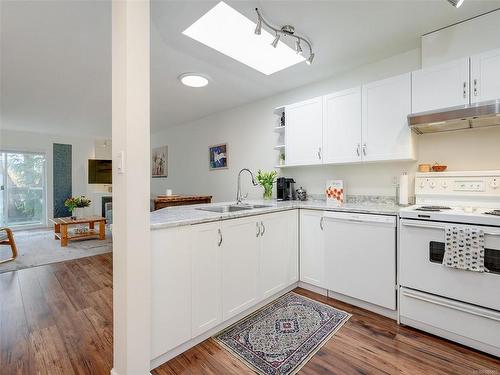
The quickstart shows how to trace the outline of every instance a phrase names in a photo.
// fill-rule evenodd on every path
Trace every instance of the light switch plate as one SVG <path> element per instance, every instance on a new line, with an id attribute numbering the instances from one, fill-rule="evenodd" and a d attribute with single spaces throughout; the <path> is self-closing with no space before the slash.
<path id="1" fill-rule="evenodd" d="M 125 172 L 125 158 L 124 151 L 120 151 L 117 155 L 116 162 L 117 173 L 120 174 L 124 174 Z"/>

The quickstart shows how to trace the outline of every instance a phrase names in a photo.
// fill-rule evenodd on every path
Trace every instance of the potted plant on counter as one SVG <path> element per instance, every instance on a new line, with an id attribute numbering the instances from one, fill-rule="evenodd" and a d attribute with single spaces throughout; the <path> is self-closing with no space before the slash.
<path id="1" fill-rule="evenodd" d="M 88 207 L 90 206 L 91 202 L 92 201 L 84 196 L 80 196 L 78 197 L 72 197 L 67 199 L 64 204 L 72 214 L 72 219 L 75 220 L 82 217 L 83 215 L 83 208 Z"/>
<path id="2" fill-rule="evenodd" d="M 264 191 L 263 198 L 267 200 L 272 198 L 272 193 L 273 185 L 276 181 L 277 173 L 276 171 L 266 172 L 259 170 L 258 171 L 256 178 L 258 182 L 264 189 Z"/>

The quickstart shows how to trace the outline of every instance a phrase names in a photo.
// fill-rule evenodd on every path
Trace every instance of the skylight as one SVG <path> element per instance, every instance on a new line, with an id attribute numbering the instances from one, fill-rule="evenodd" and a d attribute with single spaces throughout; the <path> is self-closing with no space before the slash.
<path id="1" fill-rule="evenodd" d="M 263 28 L 261 35 L 254 35 L 256 24 L 225 3 L 221 1 L 184 31 L 183 34 L 188 36 L 262 73 L 269 75 L 304 61 L 304 57 L 284 43 L 280 41 L 275 49 L 271 44 L 275 37 Z"/>

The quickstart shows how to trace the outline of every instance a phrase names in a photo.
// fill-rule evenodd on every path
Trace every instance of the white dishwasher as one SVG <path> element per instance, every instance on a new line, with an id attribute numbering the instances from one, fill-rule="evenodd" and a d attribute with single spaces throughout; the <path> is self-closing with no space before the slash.
<path id="1" fill-rule="evenodd" d="M 351 297 L 396 311 L 396 217 L 384 215 L 325 211 L 323 217 L 323 227 L 325 238 L 325 281 L 327 289 Z"/>

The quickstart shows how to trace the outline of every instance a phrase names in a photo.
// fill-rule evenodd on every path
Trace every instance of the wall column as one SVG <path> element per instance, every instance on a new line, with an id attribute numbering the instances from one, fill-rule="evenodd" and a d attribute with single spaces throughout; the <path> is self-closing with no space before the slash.
<path id="1" fill-rule="evenodd" d="M 150 0 L 113 0 L 112 5 L 112 128 L 113 178 L 113 294 L 114 326 L 114 357 L 112 375 L 149 375 L 150 365 L 150 337 L 151 333 L 150 302 L 151 289 L 150 280 L 150 234 L 149 211 L 150 184 Z"/>

